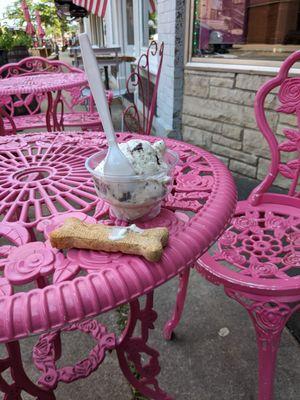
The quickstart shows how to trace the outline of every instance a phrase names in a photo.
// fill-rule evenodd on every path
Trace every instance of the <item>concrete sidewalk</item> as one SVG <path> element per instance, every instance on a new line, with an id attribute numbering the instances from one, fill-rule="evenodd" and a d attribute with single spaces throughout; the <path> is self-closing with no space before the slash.
<path id="1" fill-rule="evenodd" d="M 246 312 L 240 305 L 225 296 L 222 289 L 207 282 L 193 271 L 191 277 L 185 311 L 173 341 L 167 343 L 161 336 L 163 325 L 169 316 L 174 303 L 177 287 L 177 279 L 174 279 L 156 291 L 156 309 L 160 312 L 156 325 L 156 330 L 151 332 L 150 344 L 161 352 L 160 360 L 162 369 L 160 376 L 160 385 L 178 400 L 255 400 L 257 388 L 257 366 L 255 337 L 253 328 Z M 119 370 L 115 354 L 111 353 L 96 373 L 87 379 L 67 385 L 61 383 L 57 391 L 57 400 L 133 400 L 134 398 L 126 381 Z M 300 384 L 300 358 L 299 345 L 286 329 L 283 334 L 278 359 L 275 400 L 299 400 Z M 94 345 L 85 335 L 70 333 L 64 337 L 64 353 L 68 357 L 63 357 L 61 365 L 65 365 L 85 357 Z M 26 369 L 34 378 L 38 376 L 32 364 L 30 350 L 36 339 L 32 338 L 23 342 Z M 113 326 L 116 315 L 113 311 L 103 317 L 109 324 Z M 219 330 L 226 327 L 229 331 L 228 336 L 220 337 Z M 24 396 L 26 400 L 32 398 Z"/>

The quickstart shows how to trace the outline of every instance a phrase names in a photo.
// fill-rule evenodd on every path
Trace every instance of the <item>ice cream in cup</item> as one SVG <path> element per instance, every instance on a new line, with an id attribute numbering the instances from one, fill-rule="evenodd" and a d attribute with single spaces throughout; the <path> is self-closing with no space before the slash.
<path id="1" fill-rule="evenodd" d="M 132 166 L 134 171 L 134 175 L 128 176 L 120 176 L 104 174 L 104 164 L 107 151 L 101 151 L 93 155 L 86 160 L 86 167 L 92 175 L 97 193 L 103 200 L 110 204 L 111 210 L 115 217 L 121 220 L 132 221 L 139 219 L 148 220 L 153 218 L 159 214 L 162 200 L 170 193 L 173 183 L 174 170 L 178 160 L 178 155 L 174 152 L 166 148 L 165 143 L 162 141 L 151 143 L 145 140 L 134 139 L 119 145 L 121 150 Z"/>

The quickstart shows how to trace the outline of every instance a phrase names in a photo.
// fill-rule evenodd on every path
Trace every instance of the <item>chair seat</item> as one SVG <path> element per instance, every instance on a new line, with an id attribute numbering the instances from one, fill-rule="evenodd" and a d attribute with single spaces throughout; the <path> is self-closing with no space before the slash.
<path id="1" fill-rule="evenodd" d="M 76 127 L 76 126 L 84 128 L 85 127 L 99 127 L 101 123 L 98 112 L 91 113 L 87 112 L 76 112 L 74 113 L 64 113 L 64 126 L 67 127 Z M 19 131 L 27 129 L 44 128 L 46 127 L 46 113 L 41 113 L 39 114 L 30 115 L 22 116 L 17 116 L 13 118 L 14 122 L 16 126 L 16 130 Z M 7 132 L 11 131 L 11 125 L 9 121 L 5 121 L 4 127 Z"/>
<path id="2" fill-rule="evenodd" d="M 284 195 L 269 194 L 265 197 L 263 202 L 257 206 L 251 206 L 248 200 L 239 202 L 234 216 L 229 226 L 213 248 L 197 261 L 196 269 L 209 280 L 216 284 L 231 285 L 241 290 L 255 292 L 259 294 L 272 292 L 283 295 L 299 293 L 300 281 L 300 200 Z"/>

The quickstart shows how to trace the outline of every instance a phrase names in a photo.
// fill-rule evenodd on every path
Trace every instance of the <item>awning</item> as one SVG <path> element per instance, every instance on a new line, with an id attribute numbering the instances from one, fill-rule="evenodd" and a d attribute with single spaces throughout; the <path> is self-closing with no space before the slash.
<path id="1" fill-rule="evenodd" d="M 35 30 L 33 24 L 32 24 L 30 15 L 29 10 L 27 5 L 26 0 L 22 0 L 21 2 L 21 6 L 24 16 L 26 23 L 26 34 L 30 36 L 34 36 L 35 34 Z"/>
<path id="2" fill-rule="evenodd" d="M 73 3 L 79 6 L 84 8 L 89 12 L 93 14 L 103 18 L 105 16 L 107 5 L 109 0 L 72 0 Z M 156 4 L 156 0 L 149 0 L 150 11 L 151 13 L 155 12 L 157 8 Z"/>
<path id="3" fill-rule="evenodd" d="M 43 28 L 41 23 L 41 19 L 40 14 L 38 10 L 35 10 L 36 19 L 37 25 L 37 36 L 42 39 L 43 37 L 44 39 L 45 33 L 45 32 Z"/>
<path id="4" fill-rule="evenodd" d="M 105 15 L 108 2 L 108 0 L 72 0 L 73 3 L 84 8 L 89 12 L 93 14 L 103 18 Z"/>

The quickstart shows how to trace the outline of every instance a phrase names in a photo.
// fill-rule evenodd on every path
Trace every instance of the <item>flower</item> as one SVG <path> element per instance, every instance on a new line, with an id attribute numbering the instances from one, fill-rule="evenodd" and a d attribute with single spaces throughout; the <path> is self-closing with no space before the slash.
<path id="1" fill-rule="evenodd" d="M 267 262 L 263 263 L 251 263 L 249 267 L 249 271 L 252 276 L 255 277 L 260 278 L 264 277 L 265 278 L 269 277 L 273 277 L 277 275 L 279 270 L 278 269 L 276 265 L 270 262 Z"/>
<path id="2" fill-rule="evenodd" d="M 236 233 L 232 231 L 228 230 L 222 235 L 222 236 L 219 241 L 220 245 L 223 246 L 228 246 L 233 245 L 236 243 L 237 237 Z"/>
<path id="3" fill-rule="evenodd" d="M 300 100 L 300 90 L 299 79 L 297 78 L 290 78 L 285 80 L 283 84 L 281 85 L 280 90 L 278 96 L 280 102 L 284 104 L 286 103 L 293 104 L 299 104 Z"/>
<path id="4" fill-rule="evenodd" d="M 76 378 L 85 377 L 89 376 L 93 371 L 93 365 L 92 361 L 88 359 L 84 359 L 75 365 L 74 370 L 74 372 L 76 376 Z"/>
<path id="5" fill-rule="evenodd" d="M 89 216 L 85 214 L 80 212 L 74 211 L 75 212 L 70 212 L 54 216 L 51 218 L 44 220 L 40 221 L 37 226 L 37 230 L 40 232 L 43 232 L 45 238 L 48 239 L 50 234 L 53 230 L 58 228 L 62 226 L 65 220 L 72 217 L 77 218 L 88 223 L 95 223 L 96 219 Z"/>
<path id="6" fill-rule="evenodd" d="M 262 231 L 262 230 L 259 226 L 258 216 L 257 213 L 253 212 L 246 212 L 246 214 L 234 218 L 232 222 L 232 226 L 240 231 L 251 230 L 252 232 L 256 232 L 258 233 Z"/>
<path id="7" fill-rule="evenodd" d="M 99 328 L 99 323 L 95 320 L 87 320 L 85 321 L 84 321 L 79 324 L 80 326 L 80 330 L 81 330 L 87 333 L 91 332 Z"/>
<path id="8" fill-rule="evenodd" d="M 39 242 L 32 242 L 16 248 L 10 253 L 5 264 L 4 276 L 12 283 L 17 284 L 23 284 L 28 283 L 41 276 L 45 276 L 53 272 L 55 259 L 57 250 L 53 250 L 47 247 L 45 243 Z"/>
<path id="9" fill-rule="evenodd" d="M 284 265 L 291 267 L 300 267 L 300 252 L 297 252 L 293 253 L 289 253 L 284 256 L 283 261 Z"/>
<path id="10" fill-rule="evenodd" d="M 296 247 L 300 247 L 300 232 L 293 232 L 287 235 L 287 239 L 292 245 Z"/>
<path id="11" fill-rule="evenodd" d="M 237 266 L 240 267 L 245 265 L 247 261 L 246 257 L 245 257 L 241 254 L 235 249 L 224 249 L 219 253 L 215 254 L 214 258 L 217 260 L 224 260 Z"/>
<path id="12" fill-rule="evenodd" d="M 42 337 L 44 338 L 40 339 L 36 346 L 35 345 L 33 353 L 34 355 L 35 361 L 42 360 L 43 360 L 50 355 L 53 349 L 51 344 L 47 338 L 46 337 Z"/>

